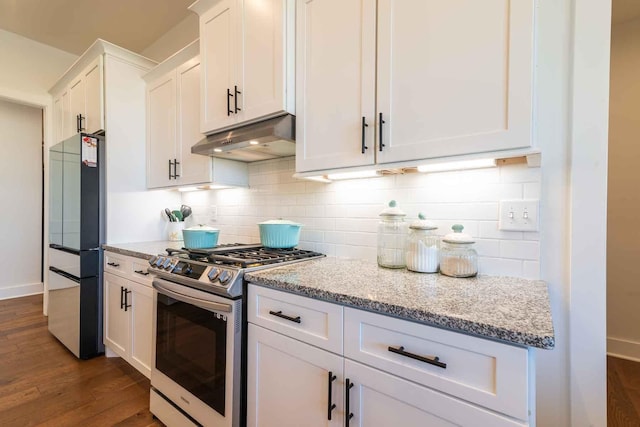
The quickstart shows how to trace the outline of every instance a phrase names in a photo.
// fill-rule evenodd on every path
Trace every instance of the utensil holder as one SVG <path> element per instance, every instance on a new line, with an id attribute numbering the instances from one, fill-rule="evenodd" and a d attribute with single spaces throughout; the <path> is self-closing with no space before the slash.
<path id="1" fill-rule="evenodd" d="M 182 231 L 185 226 L 184 222 L 180 221 L 181 222 L 167 222 L 167 239 L 170 241 L 183 241 L 183 236 Z"/>

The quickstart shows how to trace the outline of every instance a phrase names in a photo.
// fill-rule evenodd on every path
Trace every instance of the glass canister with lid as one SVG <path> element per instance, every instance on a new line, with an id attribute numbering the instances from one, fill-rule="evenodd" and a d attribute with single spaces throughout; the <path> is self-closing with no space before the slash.
<path id="1" fill-rule="evenodd" d="M 445 275 L 453 277 L 472 277 L 477 275 L 477 252 L 473 247 L 475 242 L 471 236 L 462 232 L 464 228 L 461 224 L 457 224 L 452 226 L 453 233 L 445 235 L 442 241 L 440 252 L 440 272 Z"/>
<path id="2" fill-rule="evenodd" d="M 424 214 L 420 213 L 417 220 L 409 224 L 409 233 L 407 241 L 406 260 L 407 269 L 415 272 L 426 273 L 434 273 L 438 272 L 439 264 L 439 237 L 435 233 L 437 226 L 432 222 L 427 220 Z"/>
<path id="3" fill-rule="evenodd" d="M 398 208 L 395 199 L 389 202 L 388 207 L 380 213 L 380 221 L 378 225 L 378 242 L 377 261 L 379 266 L 389 268 L 403 268 L 406 266 L 405 255 L 405 247 L 407 235 L 407 224 L 404 220 L 406 214 Z"/>

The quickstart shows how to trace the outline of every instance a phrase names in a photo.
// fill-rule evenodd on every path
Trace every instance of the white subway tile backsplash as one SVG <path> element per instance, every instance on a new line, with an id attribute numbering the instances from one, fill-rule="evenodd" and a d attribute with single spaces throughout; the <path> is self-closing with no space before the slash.
<path id="1" fill-rule="evenodd" d="M 540 256 L 540 247 L 539 242 L 531 241 L 515 241 L 512 240 L 508 241 L 502 241 L 500 245 L 500 257 L 505 258 L 528 260 L 539 260 Z"/>
<path id="2" fill-rule="evenodd" d="M 450 234 L 452 224 L 460 223 L 465 227 L 464 231 L 477 239 L 476 248 L 479 254 L 479 270 L 481 274 L 503 275 L 539 278 L 539 233 L 506 232 L 498 230 L 498 202 L 502 199 L 539 198 L 540 182 L 540 169 L 517 164 L 496 168 L 428 174 L 412 173 L 367 179 L 332 182 L 328 184 L 292 179 L 295 164 L 292 158 L 249 164 L 249 188 L 205 191 L 182 194 L 182 202 L 194 207 L 194 215 L 221 229 L 220 243 L 259 242 L 258 222 L 276 218 L 286 218 L 303 224 L 299 246 L 304 249 L 316 250 L 330 256 L 376 260 L 379 214 L 393 198 L 407 214 L 406 222 L 416 220 L 418 212 L 423 212 L 438 225 L 437 235 Z M 208 213 L 211 206 L 217 206 L 219 213 L 212 224 Z"/>

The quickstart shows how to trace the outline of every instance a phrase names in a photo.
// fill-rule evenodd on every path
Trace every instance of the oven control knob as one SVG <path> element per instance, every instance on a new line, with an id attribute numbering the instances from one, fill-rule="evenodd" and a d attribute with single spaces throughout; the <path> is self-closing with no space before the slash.
<path id="1" fill-rule="evenodd" d="M 220 269 L 216 267 L 212 267 L 208 274 L 208 277 L 211 282 L 213 282 L 217 280 L 220 275 L 221 271 Z"/>
<path id="2" fill-rule="evenodd" d="M 148 260 L 150 261 L 148 261 L 151 266 L 154 266 L 156 261 L 158 257 L 157 256 L 153 256 Z"/>
<path id="3" fill-rule="evenodd" d="M 182 269 L 183 274 L 188 275 L 192 273 L 193 271 L 193 269 L 191 265 L 190 264 L 186 264 Z"/>
<path id="4" fill-rule="evenodd" d="M 230 272 L 225 270 L 220 273 L 219 278 L 220 283 L 224 285 L 225 284 L 231 279 L 232 275 Z"/>
<path id="5" fill-rule="evenodd" d="M 172 259 L 170 258 L 166 258 L 164 262 L 161 267 L 161 268 L 168 269 L 172 264 Z"/>
<path id="6" fill-rule="evenodd" d="M 163 265 L 165 261 L 165 257 L 159 256 L 158 256 L 155 263 L 155 266 L 159 268 Z"/>

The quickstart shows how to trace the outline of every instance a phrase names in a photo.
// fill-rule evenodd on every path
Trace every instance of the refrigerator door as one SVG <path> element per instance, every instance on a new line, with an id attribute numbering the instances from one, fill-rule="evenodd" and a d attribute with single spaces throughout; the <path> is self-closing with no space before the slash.
<path id="1" fill-rule="evenodd" d="M 71 351 L 76 357 L 80 357 L 80 279 L 51 266 L 48 273 L 49 293 L 48 318 L 48 325 L 49 331 Z"/>
<path id="2" fill-rule="evenodd" d="M 49 239 L 51 244 L 74 251 L 94 249 L 99 247 L 102 239 L 101 226 L 102 193 L 103 185 L 100 166 L 104 138 L 96 135 L 78 134 L 50 148 L 50 234 Z"/>

